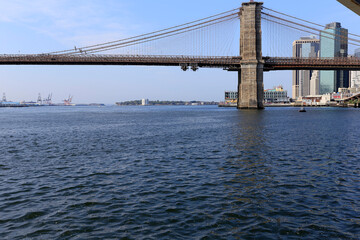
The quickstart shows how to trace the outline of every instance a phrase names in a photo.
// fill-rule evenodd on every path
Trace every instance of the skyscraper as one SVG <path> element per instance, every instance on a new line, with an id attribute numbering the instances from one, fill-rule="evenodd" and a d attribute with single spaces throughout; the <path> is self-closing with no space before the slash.
<path id="1" fill-rule="evenodd" d="M 360 88 L 360 71 L 352 71 L 351 74 L 351 87 L 354 88 Z M 359 48 L 355 50 L 355 52 L 354 56 L 358 58 L 360 58 L 360 48 Z"/>
<path id="2" fill-rule="evenodd" d="M 300 40 L 293 41 L 293 57 L 298 57 L 307 58 L 312 57 L 314 58 L 318 56 L 320 40 L 316 39 L 314 35 L 309 37 L 301 37 Z M 296 98 L 309 95 L 312 91 L 311 90 L 311 86 L 310 81 L 312 77 L 313 71 L 307 70 L 297 70 L 293 72 L 292 98 Z"/>
<path id="3" fill-rule="evenodd" d="M 341 23 L 335 22 L 333 23 L 327 24 L 324 30 L 320 32 L 320 58 L 347 57 L 348 53 L 348 30 L 341 27 Z M 339 70 L 337 71 L 320 71 L 320 84 L 319 88 L 320 94 L 324 94 L 332 92 L 337 92 L 339 88 L 349 88 L 349 71 Z"/>
<path id="4" fill-rule="evenodd" d="M 318 70 L 314 70 L 312 73 L 312 75 L 310 81 L 310 95 L 319 95 L 319 72 Z"/>

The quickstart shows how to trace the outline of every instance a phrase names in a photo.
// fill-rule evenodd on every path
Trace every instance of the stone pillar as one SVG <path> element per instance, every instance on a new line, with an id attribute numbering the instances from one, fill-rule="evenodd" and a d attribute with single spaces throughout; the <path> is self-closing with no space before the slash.
<path id="1" fill-rule="evenodd" d="M 240 33 L 240 42 L 241 70 L 239 73 L 238 98 L 238 109 L 263 109 L 264 86 L 263 85 L 263 70 L 264 62 L 262 58 L 261 21 L 261 13 L 263 2 L 247 2 L 242 4 L 242 8 L 240 10 L 241 28 Z"/>
<path id="2" fill-rule="evenodd" d="M 241 95 L 241 71 L 238 71 L 238 90 L 237 88 L 238 96 L 237 107 L 239 110 L 239 101 L 241 98 L 240 93 Z"/>

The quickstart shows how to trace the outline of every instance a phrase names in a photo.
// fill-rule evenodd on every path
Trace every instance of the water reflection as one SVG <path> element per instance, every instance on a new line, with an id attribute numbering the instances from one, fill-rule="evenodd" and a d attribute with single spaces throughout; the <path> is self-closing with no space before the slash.
<path id="1" fill-rule="evenodd" d="M 227 194 L 227 198 L 231 203 L 230 207 L 224 211 L 223 220 L 226 224 L 231 225 L 233 237 L 238 238 L 246 237 L 250 232 L 255 231 L 261 232 L 267 230 L 261 225 L 271 223 L 277 224 L 277 220 L 268 217 L 264 215 L 264 209 L 268 209 L 268 202 L 273 194 L 268 187 L 272 182 L 273 178 L 269 161 L 267 140 L 266 138 L 265 111 L 241 111 L 236 115 L 236 123 L 233 130 L 234 136 L 234 142 L 229 145 L 229 155 L 226 160 L 223 170 L 229 178 L 223 179 Z"/>
<path id="2" fill-rule="evenodd" d="M 344 182 L 350 182 L 351 166 L 358 168 L 348 153 L 359 152 L 348 145 L 346 140 L 354 136 L 353 132 L 324 120 L 329 118 L 329 113 L 320 111 L 299 116 L 297 111 L 289 111 L 283 116 L 283 110 L 276 110 L 267 111 L 241 111 L 231 120 L 235 122 L 233 126 L 233 141 L 228 146 L 228 153 L 222 169 L 224 173 L 223 183 L 226 200 L 231 204 L 224 206 L 222 223 L 231 229 L 232 238 L 251 239 L 255 237 L 261 239 L 273 239 L 285 237 L 329 238 L 351 239 L 359 231 L 354 231 L 356 211 L 349 203 L 358 198 L 355 194 L 355 188 L 348 185 L 344 187 Z M 345 217 L 354 223 L 339 228 L 337 221 L 345 222 Z M 336 137 L 345 141 L 330 141 L 325 139 L 332 139 Z M 333 119 L 340 118 L 337 114 Z M 349 173 L 345 179 L 345 172 Z M 351 199 L 345 195 L 352 195 Z M 316 122 L 315 126 L 310 124 Z"/>
<path id="3" fill-rule="evenodd" d="M 245 111 L 243 112 L 239 112 L 237 116 L 238 119 L 236 127 L 234 130 L 234 133 L 236 137 L 236 143 L 234 147 L 240 152 L 247 154 L 255 154 L 259 153 L 259 148 L 264 147 L 265 140 L 264 135 L 265 124 L 264 121 L 264 111 Z"/>

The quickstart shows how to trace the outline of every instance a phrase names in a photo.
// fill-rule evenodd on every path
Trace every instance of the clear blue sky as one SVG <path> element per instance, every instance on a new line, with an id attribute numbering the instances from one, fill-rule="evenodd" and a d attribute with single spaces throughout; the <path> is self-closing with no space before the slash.
<path id="1" fill-rule="evenodd" d="M 184 0 L 180 1 L 158 0 L 33 0 L 0 0 L 0 53 L 39 53 L 70 48 L 119 39 L 169 27 L 235 8 L 240 6 L 242 1 L 236 0 L 219 1 L 215 0 Z M 196 72 L 182 72 L 179 67 L 134 67 L 112 66 L 0 66 L 0 93 L 6 92 L 8 100 L 20 101 L 25 100 L 35 100 L 40 92 L 44 98 L 48 93 L 53 93 L 53 101 L 59 102 L 70 94 L 74 95 L 74 102 L 79 103 L 101 102 L 111 104 L 117 101 L 121 101 L 145 98 L 153 100 L 223 100 L 224 90 L 235 90 L 237 86 L 237 78 L 236 73 L 231 73 L 218 69 L 201 69 Z M 278 0 L 264 0 L 264 6 L 324 25 L 331 22 L 338 21 L 351 32 L 360 35 L 359 23 L 360 17 L 343 6 L 335 0 L 304 0 L 300 1 Z M 265 73 L 265 89 L 281 84 L 291 93 L 291 87 L 292 75 L 290 71 Z"/>

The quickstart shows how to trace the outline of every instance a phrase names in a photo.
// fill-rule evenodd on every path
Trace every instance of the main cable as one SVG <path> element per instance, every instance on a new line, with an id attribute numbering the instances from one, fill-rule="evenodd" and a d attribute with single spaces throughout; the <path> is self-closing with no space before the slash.
<path id="1" fill-rule="evenodd" d="M 120 45 L 98 49 L 95 48 L 95 49 L 88 50 L 87 53 L 94 53 L 112 50 L 126 47 L 136 45 L 153 41 L 169 37 L 174 36 L 185 33 L 193 31 L 204 28 L 210 26 L 215 25 L 219 23 L 228 21 L 238 18 L 236 17 L 231 17 L 233 18 L 228 18 L 221 21 L 219 21 L 207 24 L 207 25 L 200 26 L 196 28 L 189 29 L 178 32 L 179 31 L 174 32 L 174 33 L 163 36 L 158 36 L 155 38 L 149 38 L 151 39 L 145 38 L 140 41 L 133 42 L 133 41 L 128 42 Z M 80 54 L 77 52 L 73 52 L 75 53 L 70 53 L 73 54 Z M 66 55 L 70 55 L 68 54 L 63 54 Z"/>
<path id="2" fill-rule="evenodd" d="M 183 24 L 171 27 L 156 31 L 131 37 L 123 39 L 107 42 L 99 44 L 91 45 L 83 47 L 77 48 L 75 46 L 75 52 L 78 48 L 81 52 L 81 50 L 102 46 L 103 46 L 116 43 L 130 40 L 151 35 L 170 30 L 188 25 L 206 20 L 219 16 L 232 12 L 233 12 L 240 9 L 241 8 L 237 8 L 217 14 L 204 18 L 193 21 Z M 74 49 L 67 49 L 69 50 L 65 50 L 52 52 L 46 53 L 49 54 L 57 54 L 61 53 L 74 52 Z"/>
<path id="3" fill-rule="evenodd" d="M 320 24 L 319 24 L 309 21 L 299 18 L 293 16 L 277 11 L 274 10 L 269 8 L 264 7 L 262 8 L 276 13 L 282 15 L 302 21 L 308 23 L 321 27 L 325 28 L 325 26 Z M 353 33 L 348 33 L 348 34 L 356 37 L 360 37 L 360 35 L 352 34 Z"/>
<path id="4" fill-rule="evenodd" d="M 310 29 L 315 31 L 322 32 L 322 30 L 298 23 L 292 21 L 279 17 L 263 12 L 261 13 L 269 17 L 274 18 L 279 20 L 284 21 L 291 24 L 297 25 L 304 28 Z M 333 35 L 334 37 L 338 37 L 346 40 L 350 40 L 351 41 L 360 43 L 360 40 L 352 38 L 351 38 L 341 35 L 333 33 L 325 32 L 325 33 L 329 35 Z"/>
<path id="5" fill-rule="evenodd" d="M 105 46 L 92 48 L 86 50 L 87 53 L 105 51 L 113 49 L 120 48 L 125 46 L 129 46 L 146 42 L 148 42 L 171 36 L 195 30 L 204 27 L 212 25 L 225 21 L 231 20 L 235 18 L 238 18 L 237 13 L 232 13 L 234 14 L 231 14 L 214 19 L 199 23 L 189 26 L 170 31 L 163 33 L 161 33 L 154 35 L 133 40 Z M 80 54 L 84 52 L 73 51 L 69 53 L 65 53 L 64 55 L 69 54 Z M 178 33 L 178 34 L 174 34 L 174 33 Z"/>
<path id="6" fill-rule="evenodd" d="M 298 30 L 302 32 L 306 32 L 312 34 L 317 34 L 317 33 L 309 31 L 310 30 L 302 29 L 298 28 L 287 24 L 283 23 L 273 20 L 265 18 L 263 18 L 263 19 L 280 25 L 291 28 L 297 30 Z M 349 42 L 348 44 L 356 46 L 360 46 L 360 44 L 356 44 L 356 43 Z M 334 38 L 326 36 L 324 36 L 322 37 L 327 38 L 333 40 Z M 326 34 L 328 34 L 327 32 Z"/>

